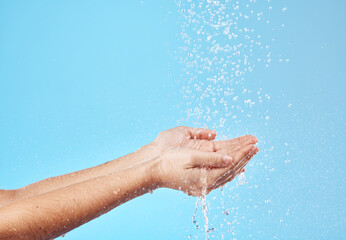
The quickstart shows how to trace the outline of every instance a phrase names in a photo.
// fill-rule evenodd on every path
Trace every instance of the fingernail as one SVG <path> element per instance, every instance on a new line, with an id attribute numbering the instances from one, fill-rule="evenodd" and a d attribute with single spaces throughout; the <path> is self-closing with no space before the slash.
<path id="1" fill-rule="evenodd" d="M 228 156 L 224 155 L 226 156 L 223 156 L 223 162 L 226 164 L 230 164 L 232 161 L 232 157 Z"/>

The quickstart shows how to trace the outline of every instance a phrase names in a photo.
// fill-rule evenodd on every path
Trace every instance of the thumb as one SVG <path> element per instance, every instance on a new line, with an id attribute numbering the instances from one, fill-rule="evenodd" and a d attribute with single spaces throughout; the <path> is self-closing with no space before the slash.
<path id="1" fill-rule="evenodd" d="M 207 152 L 195 151 L 192 155 L 192 159 L 191 157 L 193 167 L 197 167 L 216 168 L 221 168 L 226 167 L 232 164 L 232 157 L 214 152 Z"/>

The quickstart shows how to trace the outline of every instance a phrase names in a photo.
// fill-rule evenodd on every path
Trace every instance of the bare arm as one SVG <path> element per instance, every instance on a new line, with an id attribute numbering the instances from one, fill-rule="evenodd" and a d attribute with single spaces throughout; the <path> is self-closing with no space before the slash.
<path id="1" fill-rule="evenodd" d="M 215 137 L 215 133 L 210 130 L 206 130 L 178 127 L 161 133 L 154 142 L 136 152 L 114 161 L 113 164 L 106 164 L 68 175 L 38 182 L 30 185 L 24 189 L 29 193 L 25 198 L 18 199 L 0 208 L 0 239 L 46 239 L 59 236 L 97 217 L 119 205 L 133 198 L 160 187 L 167 187 L 183 191 L 191 195 L 198 196 L 205 194 L 233 179 L 237 174 L 241 172 L 246 164 L 259 151 L 254 145 L 257 141 L 256 137 L 246 136 L 226 141 L 211 142 Z M 0 193 L 12 198 L 13 192 L 6 191 Z M 101 173 L 95 170 L 101 169 Z M 27 189 L 36 189 L 36 192 L 31 190 Z"/>
<path id="2" fill-rule="evenodd" d="M 4 206 L 12 202 L 22 200 L 62 188 L 94 178 L 106 175 L 132 167 L 139 163 L 144 162 L 154 157 L 152 153 L 150 156 L 145 147 L 144 147 L 135 153 L 132 153 L 114 160 L 105 163 L 94 167 L 85 169 L 71 173 L 55 177 L 48 178 L 34 183 L 19 189 L 13 190 L 0 190 L 0 205 Z M 2 198 L 1 191 L 5 192 L 4 193 Z"/>
<path id="3" fill-rule="evenodd" d="M 0 239 L 48 239 L 57 237 L 99 216 L 107 212 L 121 204 L 158 187 L 151 178 L 150 170 L 155 169 L 155 160 L 137 167 L 108 175 L 95 178 L 63 188 L 10 204 L 0 208 Z"/>
<path id="4" fill-rule="evenodd" d="M 0 190 L 0 207 L 10 203 L 11 202 L 13 202 L 15 200 L 18 190 Z"/>
<path id="5" fill-rule="evenodd" d="M 149 160 L 158 156 L 168 148 L 187 148 L 193 150 L 200 150 L 206 152 L 218 152 L 222 154 L 227 154 L 227 149 L 233 149 L 244 143 L 248 144 L 257 142 L 256 138 L 249 136 L 245 136 L 225 141 L 218 141 L 212 142 L 216 136 L 216 132 L 212 130 L 206 129 L 183 127 L 177 127 L 172 129 L 162 132 L 154 142 L 147 145 L 135 152 L 119 158 L 94 167 L 67 174 L 55 177 L 48 178 L 16 190 L 0 190 L 0 207 L 6 205 L 15 201 L 19 201 L 25 199 L 62 188 L 97 177 L 102 176 L 133 167 L 136 165 Z"/>
<path id="6" fill-rule="evenodd" d="M 204 148 L 203 151 L 212 151 L 212 149 L 209 141 L 214 139 L 216 135 L 216 132 L 211 130 L 185 127 L 176 127 L 162 133 L 155 142 L 147 145 L 141 148 L 137 151 L 97 166 L 66 174 L 60 176 L 52 177 L 39 181 L 18 189 L 12 190 L 0 190 L 0 207 L 18 201 L 59 189 L 97 177 L 102 176 L 133 167 L 136 165 L 158 156 L 164 150 L 168 147 L 189 147 L 192 149 Z M 163 140 L 161 135 L 169 135 L 163 137 Z"/>

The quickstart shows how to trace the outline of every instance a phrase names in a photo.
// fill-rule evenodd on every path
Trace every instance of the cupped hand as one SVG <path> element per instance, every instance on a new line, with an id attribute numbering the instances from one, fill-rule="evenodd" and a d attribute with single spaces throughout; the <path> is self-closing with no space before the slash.
<path id="1" fill-rule="evenodd" d="M 210 142 L 215 139 L 216 135 L 216 131 L 207 129 L 186 127 L 184 126 L 180 126 L 161 132 L 157 137 L 151 144 L 152 147 L 160 149 L 161 151 L 170 148 L 186 148 L 205 151 L 214 151 L 213 144 Z"/>
<path id="2" fill-rule="evenodd" d="M 254 144 L 257 143 L 257 139 L 250 135 L 223 141 L 213 141 L 216 136 L 216 132 L 212 130 L 196 128 L 182 127 L 177 127 L 160 133 L 151 145 L 151 148 L 155 149 L 160 152 L 158 170 L 155 174 L 158 181 L 161 186 L 180 190 L 194 196 L 200 196 L 208 193 L 212 190 L 221 186 L 232 180 L 238 174 L 243 171 L 244 167 L 259 150 Z"/>
<path id="3" fill-rule="evenodd" d="M 235 150 L 244 144 L 253 144 L 257 143 L 257 138 L 253 136 L 249 135 L 236 138 L 228 140 L 220 141 L 213 141 L 217 134 L 215 130 L 206 129 L 202 128 L 195 128 L 180 126 L 161 132 L 157 137 L 149 146 L 156 149 L 162 151 L 168 148 L 186 148 L 203 151 L 210 152 L 219 152 L 225 154 L 231 149 Z"/>

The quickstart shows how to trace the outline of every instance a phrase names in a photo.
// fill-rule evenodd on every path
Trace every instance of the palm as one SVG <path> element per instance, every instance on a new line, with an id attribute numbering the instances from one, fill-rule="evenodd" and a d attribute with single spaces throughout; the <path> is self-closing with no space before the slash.
<path id="1" fill-rule="evenodd" d="M 216 188 L 225 184 L 230 181 L 243 170 L 245 166 L 258 151 L 258 148 L 253 145 L 258 141 L 256 137 L 250 135 L 222 141 L 213 141 L 216 136 L 216 132 L 211 130 L 185 127 L 178 127 L 160 133 L 151 146 L 158 150 L 165 160 L 161 164 L 161 168 L 164 172 L 163 176 L 166 187 L 182 190 L 189 194 L 196 196 L 207 193 Z M 226 166 L 219 162 L 215 163 L 215 159 L 221 159 L 222 156 L 227 156 L 232 159 L 232 163 Z"/>
<path id="2" fill-rule="evenodd" d="M 184 127 L 176 127 L 163 132 L 158 135 L 154 142 L 158 147 L 163 148 L 171 148 L 176 149 L 176 148 L 197 150 L 205 152 L 217 152 L 221 154 L 228 155 L 237 151 L 243 146 L 249 144 L 255 143 L 257 140 L 256 138 L 250 135 L 222 141 L 213 141 L 216 136 L 216 132 L 212 130 L 207 129 Z"/>

